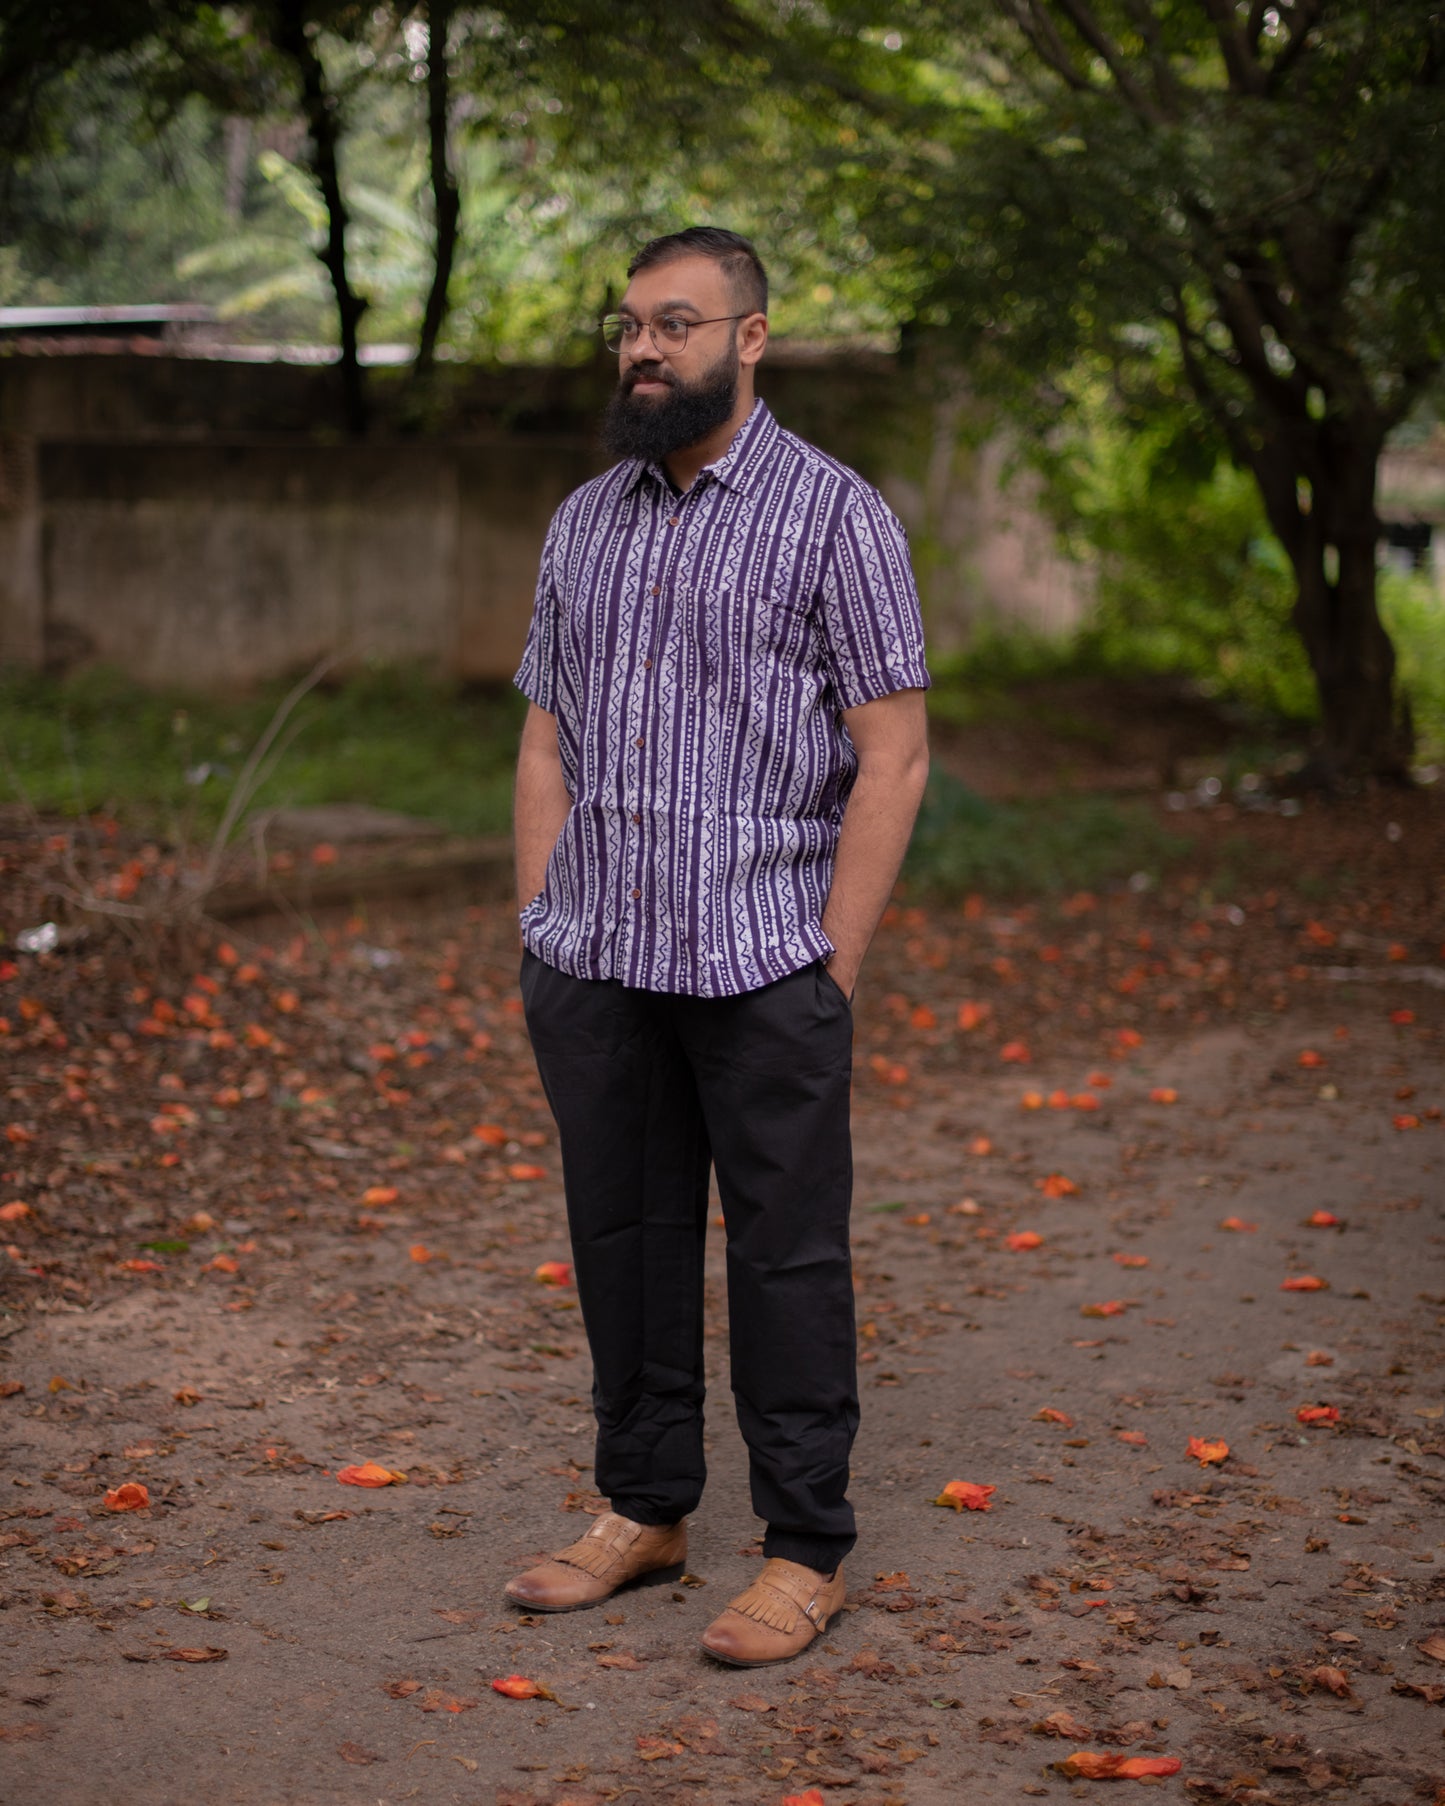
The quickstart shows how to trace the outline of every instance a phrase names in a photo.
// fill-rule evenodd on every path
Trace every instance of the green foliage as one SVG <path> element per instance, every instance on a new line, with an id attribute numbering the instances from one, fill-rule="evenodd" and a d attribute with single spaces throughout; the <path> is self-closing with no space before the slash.
<path id="1" fill-rule="evenodd" d="M 62 681 L 8 668 L 0 674 L 0 790 L 44 813 L 112 812 L 147 831 L 193 841 L 217 825 L 235 774 L 269 722 L 285 685 L 236 701 L 151 693 L 112 672 L 95 668 Z M 298 731 L 255 807 L 354 802 L 420 815 L 463 833 L 505 833 L 510 823 L 512 773 L 523 705 L 512 690 L 480 691 L 442 685 L 418 672 L 374 669 L 306 697 L 293 718 Z"/>
<path id="2" fill-rule="evenodd" d="M 972 890 L 990 895 L 1035 894 L 1102 887 L 1144 873 L 1151 883 L 1190 846 L 1188 841 L 1163 829 L 1148 803 L 1117 802 L 1094 796 L 1072 796 L 1040 802 L 989 804 L 936 765 L 931 773 L 903 873 L 911 888 L 923 893 L 956 896 Z"/>
<path id="3" fill-rule="evenodd" d="M 1388 570 L 1381 573 L 1379 602 L 1382 618 L 1396 650 L 1400 688 L 1409 700 L 1419 741 L 1420 759 L 1438 762 L 1445 758 L 1445 597 L 1424 575 Z"/>

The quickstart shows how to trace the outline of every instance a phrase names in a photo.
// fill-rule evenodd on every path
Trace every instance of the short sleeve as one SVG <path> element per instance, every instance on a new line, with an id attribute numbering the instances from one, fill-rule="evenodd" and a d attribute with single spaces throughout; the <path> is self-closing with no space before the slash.
<path id="1" fill-rule="evenodd" d="M 859 482 L 844 499 L 823 571 L 821 587 L 821 623 L 831 677 L 841 709 L 852 708 L 907 688 L 927 689 L 930 680 L 925 661 L 921 612 L 903 526 L 874 489 Z"/>
<path id="2" fill-rule="evenodd" d="M 558 515 L 551 521 L 541 557 L 532 616 L 520 666 L 513 680 L 515 687 L 538 707 L 552 714 L 556 714 L 559 610 L 559 597 L 556 576 L 556 557 L 560 536 Z"/>

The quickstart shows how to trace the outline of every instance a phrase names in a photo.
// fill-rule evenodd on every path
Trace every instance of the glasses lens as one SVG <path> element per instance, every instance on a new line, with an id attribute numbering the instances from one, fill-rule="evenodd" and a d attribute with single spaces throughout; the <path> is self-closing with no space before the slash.
<path id="1" fill-rule="evenodd" d="M 656 341 L 661 349 L 668 352 L 675 352 L 682 349 L 686 345 L 688 334 L 688 322 L 676 317 L 662 316 L 653 321 L 652 328 Z"/>
<path id="2" fill-rule="evenodd" d="M 605 346 L 613 352 L 617 352 L 635 337 L 637 329 L 636 322 L 624 316 L 613 314 L 604 318 L 601 328 Z"/>

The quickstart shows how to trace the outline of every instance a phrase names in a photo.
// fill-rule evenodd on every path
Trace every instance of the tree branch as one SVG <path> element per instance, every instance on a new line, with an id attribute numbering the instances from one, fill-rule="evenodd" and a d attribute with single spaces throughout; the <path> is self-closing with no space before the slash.
<path id="1" fill-rule="evenodd" d="M 1119 92 L 1136 115 L 1152 127 L 1166 123 L 1165 115 L 1134 78 L 1120 49 L 1107 35 L 1090 10 L 1086 0 L 1052 0 L 1053 4 L 1064 14 L 1082 39 L 1104 62 Z"/>

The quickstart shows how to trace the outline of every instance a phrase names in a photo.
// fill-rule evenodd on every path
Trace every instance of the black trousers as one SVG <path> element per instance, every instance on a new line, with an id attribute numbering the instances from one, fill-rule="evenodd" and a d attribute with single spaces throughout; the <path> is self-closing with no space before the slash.
<path id="1" fill-rule="evenodd" d="M 575 1278 L 594 1365 L 595 1481 L 616 1511 L 645 1524 L 669 1524 L 695 1510 L 703 1490 L 703 1271 L 710 1166 L 715 1162 L 726 1227 L 731 1376 L 739 1424 L 749 1450 L 752 1507 L 767 1524 L 764 1551 L 830 1573 L 854 1542 L 854 1516 L 846 1495 L 850 1452 L 858 1421 L 855 1326 L 849 1236 L 852 1169 L 849 1118 L 852 1024 L 848 1001 L 819 964 L 740 997 L 708 1000 L 568 977 L 528 953 L 523 956 L 522 995 L 539 1072 L 559 1129 Z"/>

